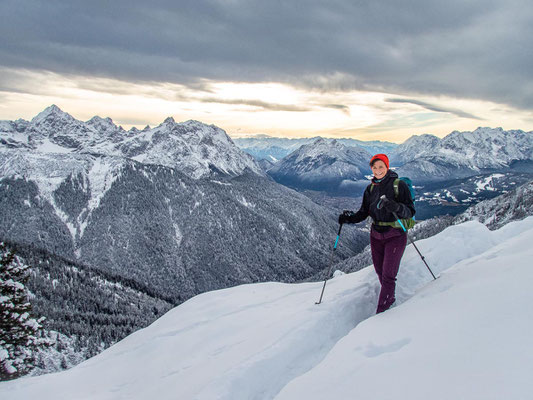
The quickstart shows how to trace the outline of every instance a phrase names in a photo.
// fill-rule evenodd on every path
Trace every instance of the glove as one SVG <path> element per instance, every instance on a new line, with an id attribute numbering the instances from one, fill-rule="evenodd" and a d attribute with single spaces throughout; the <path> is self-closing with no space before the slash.
<path id="1" fill-rule="evenodd" d="M 387 197 L 382 197 L 380 201 L 381 203 L 381 207 L 379 208 L 384 208 L 388 211 L 392 213 L 396 213 L 400 211 L 401 207 L 396 201 L 385 198 Z"/>
<path id="2" fill-rule="evenodd" d="M 349 223 L 349 222 L 351 218 L 354 214 L 353 212 L 348 210 L 344 210 L 342 214 L 340 214 L 338 220 L 339 224 Z"/>

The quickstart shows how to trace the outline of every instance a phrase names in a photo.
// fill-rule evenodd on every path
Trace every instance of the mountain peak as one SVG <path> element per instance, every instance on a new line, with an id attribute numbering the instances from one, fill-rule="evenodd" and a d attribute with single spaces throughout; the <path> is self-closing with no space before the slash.
<path id="1" fill-rule="evenodd" d="M 210 125 L 197 120 L 188 120 L 180 124 L 189 127 L 194 127 L 202 129 L 205 128 L 217 129 L 218 128 L 214 125 Z"/>
<path id="2" fill-rule="evenodd" d="M 342 149 L 346 147 L 348 147 L 335 139 L 331 139 L 319 137 L 309 146 L 312 147 L 321 146 L 322 148 L 331 149 L 337 148 Z"/>
<path id="3" fill-rule="evenodd" d="M 320 137 L 311 143 L 303 145 L 293 153 L 306 157 L 315 157 L 319 156 L 328 155 L 338 157 L 339 153 L 344 153 L 354 148 L 345 145 L 339 142 L 335 139 L 329 139 Z"/>
<path id="4" fill-rule="evenodd" d="M 26 133 L 23 143 L 18 140 L 19 145 L 29 147 L 36 152 L 51 153 L 89 153 L 131 158 L 138 162 L 162 165 L 178 169 L 185 174 L 195 178 L 200 178 L 215 173 L 236 176 L 252 172 L 260 176 L 264 175 L 260 167 L 252 158 L 237 147 L 225 131 L 214 125 L 209 125 L 193 120 L 177 123 L 170 115 L 158 126 L 152 129 L 148 125 L 141 131 L 135 128 L 126 132 L 122 126 L 116 126 L 112 119 L 95 116 L 85 122 L 76 119 L 54 104 L 45 109 L 24 126 L 6 122 L 4 130 L 14 131 L 19 128 Z"/>
<path id="5" fill-rule="evenodd" d="M 100 123 L 113 124 L 113 120 L 109 117 L 103 118 L 99 116 L 94 116 L 88 121 L 86 122 L 91 123 Z"/>
<path id="6" fill-rule="evenodd" d="M 99 129 L 107 130 L 112 129 L 117 129 L 117 127 L 114 123 L 112 119 L 108 117 L 104 118 L 98 116 L 94 116 L 89 120 L 87 122 L 88 125 L 95 127 Z"/>
<path id="7" fill-rule="evenodd" d="M 368 168 L 368 162 L 370 155 L 367 151 L 359 147 L 347 146 L 335 140 L 321 138 L 302 146 L 285 157 L 268 170 L 269 175 L 273 177 L 278 183 L 289 183 L 300 188 L 314 190 L 322 190 L 326 187 L 331 191 L 338 193 L 343 190 L 341 186 L 344 181 L 354 181 L 364 179 L 364 175 Z"/>
<path id="8" fill-rule="evenodd" d="M 328 143 L 326 139 L 321 137 L 319 137 L 315 139 L 312 143 L 312 145 L 322 144 L 326 144 Z"/>
<path id="9" fill-rule="evenodd" d="M 33 118 L 31 122 L 34 124 L 38 124 L 46 120 L 53 119 L 74 119 L 71 115 L 63 111 L 57 106 L 57 105 L 53 104 L 46 108 L 41 112 Z"/>
<path id="10" fill-rule="evenodd" d="M 56 113 L 64 113 L 57 105 L 53 104 L 52 105 L 46 108 L 43 112 Z"/>
<path id="11" fill-rule="evenodd" d="M 503 128 L 501 127 L 492 128 L 488 127 L 479 127 L 472 133 L 477 133 L 489 131 L 493 132 L 495 131 L 499 132 L 503 132 Z"/>

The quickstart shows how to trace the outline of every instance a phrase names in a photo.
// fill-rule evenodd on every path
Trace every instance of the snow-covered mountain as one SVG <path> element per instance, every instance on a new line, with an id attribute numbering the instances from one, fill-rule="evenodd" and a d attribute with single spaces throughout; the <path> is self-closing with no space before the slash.
<path id="1" fill-rule="evenodd" d="M 327 260 L 331 236 L 335 232 L 336 218 L 333 212 L 274 182 L 261 172 L 255 161 L 238 149 L 221 129 L 191 121 L 179 125 L 170 118 L 157 127 L 127 132 L 114 126 L 111 120 L 96 117 L 86 123 L 78 121 L 53 105 L 28 122 L 2 122 L 0 153 L 0 238 L 11 242 L 32 245 L 52 253 L 148 286 L 154 294 L 177 303 L 207 290 L 269 279 L 292 281 L 303 279 L 322 269 Z M 352 251 L 356 251 L 362 244 L 354 237 Z"/>
<path id="2" fill-rule="evenodd" d="M 254 137 L 233 139 L 234 141 L 241 149 L 259 160 L 263 159 L 267 159 L 274 162 L 285 157 L 302 146 L 311 144 L 321 137 L 291 139 L 285 138 L 272 137 L 265 135 L 259 135 Z M 394 143 L 379 141 L 363 141 L 355 139 L 345 138 L 334 139 L 328 138 L 322 138 L 328 141 L 334 140 L 347 146 L 363 148 L 371 154 L 382 153 L 389 153 L 399 145 Z"/>
<path id="3" fill-rule="evenodd" d="M 265 172 L 267 171 L 274 166 L 275 163 L 270 161 L 267 159 L 261 159 L 257 161 L 258 163 Z"/>
<path id="4" fill-rule="evenodd" d="M 394 150 L 390 155 L 390 161 L 392 165 L 398 166 L 417 159 L 425 152 L 429 152 L 437 146 L 441 139 L 436 136 L 428 134 L 421 135 L 413 135 L 403 143 L 394 149 Z"/>
<path id="5" fill-rule="evenodd" d="M 478 220 L 486 225 L 491 229 L 498 229 L 505 225 L 511 221 L 522 219 L 533 214 L 533 180 L 510 192 L 489 200 L 482 201 L 473 206 L 455 218 L 454 223 L 459 223 L 471 220 Z"/>
<path id="6" fill-rule="evenodd" d="M 82 123 L 53 105 L 30 121 L 2 122 L 0 136 L 0 240 L 31 247 L 76 262 L 150 295 L 154 300 L 177 304 L 199 293 L 240 284 L 270 280 L 293 282 L 303 280 L 322 270 L 327 262 L 337 223 L 334 211 L 318 205 L 306 197 L 275 182 L 264 174 L 254 160 L 237 148 L 222 130 L 193 121 L 178 124 L 170 118 L 155 128 L 125 131 L 107 119 L 97 117 Z M 366 244 L 357 229 L 345 232 L 352 237 L 350 246 L 340 251 L 338 256 L 352 255 Z M 43 297 L 52 297 L 55 293 L 42 291 Z"/>
<path id="7" fill-rule="evenodd" d="M 302 279 L 320 270 L 327 261 L 331 236 L 335 230 L 336 218 L 333 212 L 317 205 L 307 198 L 266 178 L 253 174 L 237 177 L 223 176 L 207 179 L 194 179 L 176 169 L 152 164 L 145 164 L 122 157 L 72 153 L 51 155 L 15 149 L 5 153 L 0 163 L 0 206 L 3 211 L 0 220 L 0 237 L 11 242 L 31 244 L 55 254 L 72 259 L 147 285 L 162 297 L 178 302 L 201 292 L 240 283 L 275 279 L 286 281 Z M 354 237 L 353 252 L 360 245 Z"/>
<path id="8" fill-rule="evenodd" d="M 331 160 L 338 155 L 329 156 L 327 152 L 335 152 L 326 146 L 322 146 L 324 163 L 315 163 L 316 153 L 309 157 L 310 162 L 299 166 L 295 162 L 298 152 L 304 153 L 309 150 L 310 143 L 305 145 L 266 170 L 277 182 L 299 189 L 310 189 L 314 192 L 305 191 L 311 197 L 317 191 L 333 198 L 338 198 L 339 208 L 341 200 L 338 196 L 359 197 L 368 182 L 361 179 L 362 175 L 370 173 L 367 162 L 372 153 L 383 152 L 389 155 L 392 166 L 400 176 L 408 176 L 415 183 L 417 194 L 418 216 L 423 219 L 446 214 L 457 215 L 471 205 L 506 192 L 530 180 L 533 173 L 533 133 L 516 130 L 505 131 L 501 128 L 479 128 L 472 132 L 453 132 L 442 139 L 430 134 L 413 136 L 401 145 L 387 148 L 382 146 L 371 148 L 365 161 L 352 163 L 364 173 L 358 176 L 355 169 L 349 171 L 346 166 L 337 168 L 337 164 Z M 282 139 L 266 138 L 241 139 L 240 146 L 247 151 L 251 150 L 255 157 L 262 157 L 261 151 L 270 149 L 269 144 L 280 148 L 284 144 Z M 344 179 L 343 175 L 353 175 L 354 171 L 356 178 Z M 336 144 L 345 143 L 346 139 L 339 139 Z"/>
<path id="9" fill-rule="evenodd" d="M 505 131 L 501 128 L 479 128 L 472 132 L 462 132 L 454 131 L 442 139 L 429 135 L 416 136 L 409 139 L 397 148 L 392 156 L 395 161 L 403 164 L 399 169 L 399 174 L 409 176 L 419 180 L 438 180 L 470 176 L 485 172 L 500 172 L 515 169 L 519 172 L 527 171 L 533 172 L 533 132 L 526 132 L 519 130 Z"/>
<path id="10" fill-rule="evenodd" d="M 87 152 L 91 151 L 92 147 L 102 142 L 116 142 L 128 134 L 122 128 L 114 125 L 111 119 L 103 119 L 97 116 L 86 122 L 79 121 L 53 104 L 41 112 L 30 121 L 19 120 L 15 121 L 0 121 L 0 135 L 3 145 L 13 148 L 29 149 L 41 153 L 56 153 Z"/>
<path id="11" fill-rule="evenodd" d="M 133 137 L 125 140 L 116 146 L 120 153 L 139 162 L 163 165 L 177 168 L 179 170 L 194 178 L 198 178 L 209 175 L 212 171 L 230 175 L 241 175 L 246 172 L 250 172 L 263 175 L 261 168 L 252 158 L 237 148 L 229 137 L 222 129 L 195 121 L 189 121 L 177 124 L 170 116 L 160 125 L 152 129 L 141 132 Z"/>
<path id="12" fill-rule="evenodd" d="M 322 305 L 315 305 L 323 282 L 296 284 L 265 283 L 243 286 L 202 294 L 173 309 L 149 327 L 133 334 L 99 355 L 70 370 L 55 374 L 0 383 L 0 396 L 11 400 L 39 398 L 44 400 L 62 398 L 90 399 L 227 399 L 235 400 L 352 399 L 355 392 L 358 398 L 379 400 L 396 399 L 527 399 L 531 394 L 531 363 L 533 347 L 528 345 L 533 324 L 531 283 L 533 272 L 528 262 L 533 256 L 533 218 L 527 218 L 493 231 L 474 221 L 450 227 L 436 236 L 416 243 L 439 278 L 434 282 L 412 245 L 406 249 L 397 283 L 397 306 L 380 315 L 374 315 L 379 285 L 372 266 L 351 274 L 339 274 L 328 282 Z"/>
<path id="13" fill-rule="evenodd" d="M 474 175 L 464 178 L 451 179 L 444 181 L 424 181 L 420 182 L 414 178 L 416 189 L 416 198 L 417 215 L 418 219 L 424 219 L 440 215 L 456 215 L 461 213 L 469 207 L 482 201 L 495 198 L 502 194 L 508 193 L 533 179 L 533 174 L 529 173 L 524 173 L 513 171 L 507 172 L 486 173 Z"/>
<path id="14" fill-rule="evenodd" d="M 346 146 L 335 140 L 329 141 L 322 138 L 301 147 L 274 165 L 266 172 L 278 182 L 298 188 L 320 190 L 339 191 L 344 186 L 349 186 L 364 179 L 369 170 L 368 162 L 372 156 L 363 148 Z M 369 183 L 365 179 L 365 184 Z"/>
<path id="15" fill-rule="evenodd" d="M 37 258 L 32 264 L 40 269 L 33 275 L 36 309 L 49 319 L 47 328 L 58 332 L 58 337 L 68 338 L 75 346 L 58 344 L 59 354 L 54 359 L 68 358 L 68 362 L 54 362 L 53 368 L 71 365 L 115 342 L 133 330 L 145 326 L 165 307 L 178 304 L 199 293 L 244 283 L 272 280 L 291 282 L 304 280 L 322 270 L 327 262 L 336 228 L 336 216 L 333 211 L 317 205 L 309 199 L 272 181 L 250 156 L 239 150 L 221 129 L 192 121 L 178 124 L 170 118 L 157 127 L 125 131 L 107 118 L 95 117 L 86 122 L 80 122 L 53 105 L 29 121 L 2 121 L 0 127 L 0 239 L 29 250 L 29 255 L 46 254 L 46 263 Z M 365 245 L 357 228 L 345 233 L 352 239 L 350 246 L 340 251 L 339 256 L 349 256 Z M 114 315 L 131 305 L 137 309 L 118 318 Z M 84 293 L 97 293 L 98 301 L 84 300 Z M 60 261 L 57 268 L 51 268 L 50 260 L 65 260 L 66 267 Z M 117 285 L 121 290 L 109 291 L 107 285 Z M 65 282 L 76 286 L 76 291 L 65 288 Z M 138 291 L 137 301 L 127 301 Z M 87 329 L 87 321 L 92 321 L 93 329 Z M 63 298 L 59 307 L 53 302 Z M 113 295 L 122 296 L 120 300 L 113 300 Z"/>
<path id="16" fill-rule="evenodd" d="M 0 121 L 0 149 L 9 149 L 18 148 L 48 154 L 67 153 L 86 154 L 95 153 L 101 155 L 130 158 L 143 163 L 156 164 L 176 168 L 194 178 L 209 176 L 214 172 L 237 176 L 249 172 L 260 175 L 264 174 L 253 158 L 239 149 L 222 129 L 195 121 L 176 123 L 172 117 L 167 118 L 163 123 L 152 129 L 148 127 L 141 131 L 134 129 L 127 132 L 121 127 L 117 127 L 110 118 L 94 117 L 86 122 L 79 121 L 61 110 L 53 104 L 30 121 Z"/>
<path id="17" fill-rule="evenodd" d="M 266 135 L 257 135 L 259 136 L 248 138 L 238 138 L 234 139 L 235 144 L 244 151 L 258 160 L 265 159 L 275 163 L 303 145 L 308 144 L 316 140 L 318 138 L 293 138 L 295 139 L 271 137 Z"/>

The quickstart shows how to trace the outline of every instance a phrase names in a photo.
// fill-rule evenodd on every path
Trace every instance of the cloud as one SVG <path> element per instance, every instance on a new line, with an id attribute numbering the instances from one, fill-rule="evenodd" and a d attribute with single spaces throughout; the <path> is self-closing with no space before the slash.
<path id="1" fill-rule="evenodd" d="M 197 97 L 193 100 L 207 103 L 228 104 L 249 106 L 256 107 L 266 110 L 273 111 L 302 112 L 309 112 L 314 110 L 317 108 L 313 107 L 302 106 L 287 104 L 282 104 L 265 102 L 260 100 L 246 99 L 230 99 L 232 100 L 215 98 L 201 98 Z M 339 110 L 347 115 L 350 115 L 350 110 L 348 106 L 336 104 L 318 104 L 317 107 Z"/>
<path id="2" fill-rule="evenodd" d="M 327 108 L 338 110 L 349 116 L 350 116 L 350 109 L 348 106 L 340 104 L 323 104 L 322 107 Z"/>
<path id="3" fill-rule="evenodd" d="M 533 32 L 533 6 L 526 0 L 471 0 L 429 1 L 425 0 L 357 2 L 350 0 L 296 0 L 281 2 L 254 0 L 185 0 L 179 1 L 97 0 L 90 2 L 77 1 L 3 0 L 0 4 L 0 13 L 6 17 L 0 27 L 0 66 L 13 69 L 45 70 L 57 73 L 116 79 L 129 82 L 174 83 L 199 88 L 205 80 L 240 82 L 277 82 L 327 91 L 359 89 L 392 93 L 412 97 L 416 95 L 441 95 L 485 100 L 526 109 L 533 109 L 533 54 L 530 43 Z"/>
<path id="4" fill-rule="evenodd" d="M 392 98 L 388 98 L 384 101 L 391 103 L 400 103 L 411 104 L 416 105 L 422 107 L 431 111 L 442 113 L 449 113 L 459 117 L 464 118 L 480 120 L 484 120 L 484 119 L 458 109 L 451 108 L 447 107 L 437 106 L 426 102 L 413 99 Z"/>
<path id="5" fill-rule="evenodd" d="M 267 110 L 275 111 L 279 111 L 300 112 L 312 111 L 312 108 L 293 105 L 287 104 L 280 104 L 270 103 L 258 100 L 240 99 L 223 99 L 211 97 L 209 98 L 202 98 L 196 99 L 201 102 L 206 103 L 230 104 L 237 105 L 241 105 L 257 107 Z"/>

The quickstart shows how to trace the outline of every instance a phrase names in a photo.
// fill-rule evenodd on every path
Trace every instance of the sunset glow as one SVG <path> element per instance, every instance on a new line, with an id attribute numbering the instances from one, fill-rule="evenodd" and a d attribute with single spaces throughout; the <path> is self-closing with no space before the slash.
<path id="1" fill-rule="evenodd" d="M 337 137 L 350 137 L 365 140 L 384 140 L 400 143 L 413 134 L 431 133 L 441 137 L 455 130 L 472 130 L 480 126 L 502 126 L 506 129 L 533 128 L 530 114 L 492 103 L 470 100 L 460 100 L 441 97 L 424 99 L 425 103 L 462 110 L 478 118 L 457 117 L 450 112 L 430 110 L 422 106 L 408 102 L 392 102 L 388 99 L 403 97 L 390 93 L 351 91 L 325 92 L 306 90 L 279 83 L 203 82 L 202 86 L 196 89 L 182 85 L 167 83 L 131 83 L 110 79 L 73 76 L 65 77 L 51 73 L 41 73 L 24 71 L 24 83 L 39 90 L 15 87 L 10 91 L 4 91 L 0 110 L 3 119 L 31 118 L 51 104 L 55 104 L 78 119 L 87 120 L 96 115 L 110 117 L 125 128 L 151 126 L 161 123 L 166 117 L 171 116 L 178 121 L 193 119 L 219 126 L 224 129 L 233 137 L 242 137 L 260 134 L 288 137 L 307 137 L 314 136 Z"/>

